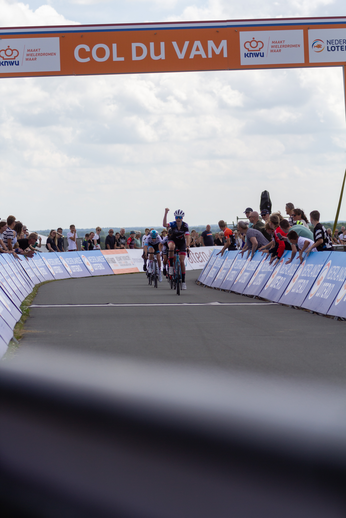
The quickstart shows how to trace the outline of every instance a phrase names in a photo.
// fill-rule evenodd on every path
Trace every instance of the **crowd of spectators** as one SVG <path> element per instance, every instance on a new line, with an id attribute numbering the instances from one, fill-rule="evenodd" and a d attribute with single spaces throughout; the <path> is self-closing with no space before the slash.
<path id="1" fill-rule="evenodd" d="M 209 223 L 201 234 L 193 228 L 190 232 L 190 248 L 205 246 L 222 246 L 221 254 L 226 250 L 239 250 L 253 254 L 258 249 L 271 256 L 271 261 L 280 258 L 286 249 L 292 250 L 292 257 L 304 246 L 304 251 L 323 250 L 332 250 L 334 245 L 346 245 L 346 230 L 343 225 L 340 230 L 336 229 L 333 236 L 331 228 L 325 228 L 320 222 L 320 215 L 318 211 L 312 211 L 308 218 L 302 209 L 296 208 L 290 201 L 285 208 L 287 218 L 283 217 L 280 212 L 271 213 L 266 209 L 258 213 L 249 207 L 244 211 L 245 217 L 239 220 L 236 228 L 230 229 L 224 220 L 218 221 L 219 231 L 213 234 Z M 78 237 L 75 225 L 71 225 L 65 239 L 62 227 L 51 230 L 44 246 L 38 233 L 28 231 L 27 227 L 10 214 L 6 221 L 0 221 L 0 253 L 9 253 L 16 256 L 21 255 L 32 257 L 36 251 L 63 252 L 82 250 L 97 250 L 103 247 L 107 250 L 120 249 L 143 249 L 143 241 L 152 229 L 146 228 L 144 234 L 134 230 L 127 236 L 124 227 L 119 232 L 109 229 L 104 241 L 101 242 L 101 227 L 96 227 L 94 232 L 87 233 L 78 247 Z M 162 239 L 168 234 L 165 228 L 161 233 Z"/>

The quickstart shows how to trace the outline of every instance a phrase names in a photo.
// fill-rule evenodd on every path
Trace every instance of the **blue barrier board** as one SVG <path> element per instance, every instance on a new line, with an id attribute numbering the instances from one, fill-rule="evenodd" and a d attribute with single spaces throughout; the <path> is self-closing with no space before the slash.
<path id="1" fill-rule="evenodd" d="M 269 300 L 274 302 L 278 302 L 287 286 L 291 280 L 299 265 L 294 262 L 287 264 L 286 263 L 291 256 L 291 250 L 286 250 L 280 260 L 272 274 L 267 281 L 259 296 L 264 299 Z"/>
<path id="2" fill-rule="evenodd" d="M 59 253 L 58 255 L 60 260 L 71 277 L 75 278 L 82 277 L 87 277 L 91 276 L 90 272 L 83 262 L 78 252 L 68 252 L 64 253 Z"/>
<path id="3" fill-rule="evenodd" d="M 231 290 L 233 284 L 239 273 L 245 264 L 246 260 L 240 253 L 238 253 L 235 258 L 228 271 L 220 287 L 220 289 L 228 291 Z"/>
<path id="4" fill-rule="evenodd" d="M 15 294 L 17 298 L 20 301 L 19 306 L 22 301 L 26 298 L 27 294 L 20 284 L 16 277 L 14 273 L 5 260 L 0 255 L 0 263 L 2 267 L 1 270 L 0 275 L 2 275 L 4 284 L 9 286 L 10 290 Z M 12 292 L 11 295 L 12 298 Z"/>
<path id="5" fill-rule="evenodd" d="M 254 297 L 258 296 L 265 285 L 267 281 L 272 274 L 274 270 L 274 266 L 269 264 L 269 259 L 267 255 L 262 256 L 261 252 L 258 252 L 262 258 L 258 266 L 246 287 L 243 292 L 244 295 L 254 296 Z"/>
<path id="6" fill-rule="evenodd" d="M 4 311 L 2 307 L 0 307 L 0 335 L 7 346 L 13 336 L 13 328 L 11 329 L 4 319 L 3 316 Z"/>
<path id="7" fill-rule="evenodd" d="M 225 256 L 220 254 L 221 255 L 216 255 L 216 258 L 206 277 L 205 276 L 204 285 L 207 286 L 211 287 L 214 280 L 221 267 L 225 260 Z"/>
<path id="8" fill-rule="evenodd" d="M 307 259 L 303 260 L 301 265 L 298 258 L 297 262 L 299 266 L 287 287 L 283 293 L 279 302 L 285 304 L 300 307 L 304 301 L 312 286 L 316 280 L 321 270 L 329 256 L 329 254 L 324 252 L 312 252 Z"/>
<path id="9" fill-rule="evenodd" d="M 50 272 L 54 279 L 63 279 L 70 278 L 71 276 L 66 269 L 62 263 L 59 257 L 60 254 L 53 252 L 48 253 L 42 253 L 40 256 L 46 266 Z"/>
<path id="10" fill-rule="evenodd" d="M 220 288 L 233 262 L 238 253 L 238 251 L 225 251 L 224 255 L 223 256 L 225 259 L 221 266 L 220 270 L 219 271 L 215 277 L 213 282 L 211 286 L 216 289 Z"/>
<path id="11" fill-rule="evenodd" d="M 318 277 L 307 296 L 302 306 L 304 308 L 318 313 L 327 314 L 332 303 L 342 287 L 346 277 L 345 253 L 341 252 L 335 252 L 330 253 Z M 327 252 L 317 252 L 320 254 L 327 254 Z"/>
<path id="12" fill-rule="evenodd" d="M 242 294 L 259 266 L 263 258 L 261 252 L 256 252 L 251 260 L 250 257 L 247 258 L 245 263 L 234 282 L 232 287 L 232 291 L 237 293 Z"/>
<path id="13" fill-rule="evenodd" d="M 84 264 L 87 268 L 92 276 L 107 275 L 115 275 L 112 269 L 108 263 L 105 257 L 100 250 L 92 250 L 94 251 L 82 252 L 78 252 L 78 253 Z"/>
<path id="14" fill-rule="evenodd" d="M 29 258 L 22 259 L 21 265 L 35 286 L 36 285 L 43 281 L 41 281 L 40 277 L 38 277 L 39 274 L 37 269 L 33 268 L 34 264 Z"/>
<path id="15" fill-rule="evenodd" d="M 0 287 L 0 305 L 4 310 L 2 314 L 4 319 L 13 330 L 15 325 L 21 317 L 21 312 L 15 304 Z"/>
<path id="16" fill-rule="evenodd" d="M 346 318 L 346 280 L 342 285 L 340 289 L 330 307 L 327 314 L 331 316 L 341 317 L 342 318 Z"/>
<path id="17" fill-rule="evenodd" d="M 34 285 L 30 279 L 27 275 L 25 271 L 21 266 L 23 260 L 14 258 L 12 255 L 6 254 L 4 258 L 14 273 L 19 282 L 27 294 L 26 296 L 30 294 L 34 286 Z"/>
<path id="18" fill-rule="evenodd" d="M 207 263 L 201 273 L 199 277 L 198 276 L 198 281 L 204 284 L 204 281 L 213 265 L 216 259 L 216 254 L 220 251 L 215 249 L 212 253 Z"/>
<path id="19" fill-rule="evenodd" d="M 42 258 L 42 254 L 35 254 L 32 260 L 40 275 L 43 280 L 42 282 L 52 280 L 54 279 L 54 277 L 50 270 L 45 263 Z"/>
<path id="20" fill-rule="evenodd" d="M 7 277 L 7 275 L 4 269 L 0 267 L 0 286 L 7 296 L 13 301 L 15 305 L 19 308 L 23 299 L 21 294 L 17 294 L 18 289 L 17 288 L 12 282 L 11 278 L 9 283 Z"/>

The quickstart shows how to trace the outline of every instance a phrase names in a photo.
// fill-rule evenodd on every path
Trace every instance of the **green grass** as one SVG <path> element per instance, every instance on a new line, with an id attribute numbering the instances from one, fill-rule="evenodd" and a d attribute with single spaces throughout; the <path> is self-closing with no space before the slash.
<path id="1" fill-rule="evenodd" d="M 55 281 L 53 280 L 50 281 L 46 281 L 36 285 L 30 295 L 28 295 L 22 303 L 20 307 L 22 314 L 20 319 L 17 323 L 14 328 L 14 340 L 11 341 L 5 354 L 2 358 L 1 361 L 7 360 L 11 358 L 15 355 L 17 351 L 20 346 L 20 342 L 23 337 L 25 333 L 25 328 L 24 330 L 26 320 L 30 317 L 30 307 L 34 300 L 37 294 L 38 290 L 42 285 L 47 284 Z"/>

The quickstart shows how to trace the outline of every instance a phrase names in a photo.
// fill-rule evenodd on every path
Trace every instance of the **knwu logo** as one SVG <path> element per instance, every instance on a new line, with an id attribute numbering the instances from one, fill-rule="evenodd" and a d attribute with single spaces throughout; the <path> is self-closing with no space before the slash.
<path id="1" fill-rule="evenodd" d="M 264 52 L 261 52 L 264 47 L 264 43 L 261 41 L 254 38 L 250 41 L 246 41 L 244 44 L 244 48 L 249 52 L 245 52 L 244 55 L 245 58 L 262 57 L 264 57 Z"/>
<path id="2" fill-rule="evenodd" d="M 19 52 L 17 49 L 13 49 L 9 46 L 5 49 L 0 49 L 0 66 L 19 66 L 20 62 L 15 59 L 19 57 Z"/>

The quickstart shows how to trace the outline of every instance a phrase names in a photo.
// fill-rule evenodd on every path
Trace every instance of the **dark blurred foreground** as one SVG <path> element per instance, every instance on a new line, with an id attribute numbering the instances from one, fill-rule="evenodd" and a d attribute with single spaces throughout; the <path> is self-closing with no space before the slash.
<path id="1" fill-rule="evenodd" d="M 344 518 L 346 500 L 344 484 L 346 472 L 346 389 L 340 386 L 298 382 L 239 373 L 230 374 L 218 369 L 201 369 L 143 361 L 71 354 L 37 349 L 12 361 L 3 362 L 0 371 L 0 505 L 3 517 L 164 518 L 237 518 L 308 518 Z"/>

